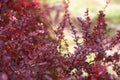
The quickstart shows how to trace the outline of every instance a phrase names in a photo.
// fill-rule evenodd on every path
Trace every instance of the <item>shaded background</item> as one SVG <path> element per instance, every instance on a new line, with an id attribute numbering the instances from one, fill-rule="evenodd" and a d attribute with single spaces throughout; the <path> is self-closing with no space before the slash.
<path id="1" fill-rule="evenodd" d="M 109 0 L 74 0 L 70 0 L 69 10 L 72 16 L 74 17 L 83 16 L 84 13 L 87 7 L 89 9 L 90 15 L 92 18 L 93 19 L 95 19 L 96 18 L 99 10 L 103 10 L 106 5 L 106 1 L 109 1 Z M 110 0 L 110 1 L 110 2 L 106 9 L 105 8 L 106 19 L 108 23 L 109 26 L 113 28 L 118 29 L 120 30 L 120 0 Z M 60 5 L 62 2 L 62 0 L 40 0 L 44 3 L 45 3 L 53 5 Z"/>
<path id="2" fill-rule="evenodd" d="M 80 17 L 84 16 L 84 13 L 88 7 L 89 11 L 89 14 L 92 20 L 92 24 L 95 24 L 96 20 L 96 19 L 98 15 L 99 10 L 103 10 L 105 8 L 104 14 L 105 12 L 106 16 L 105 18 L 107 23 L 107 27 L 112 29 L 112 31 L 110 31 L 110 34 L 113 35 L 115 34 L 116 30 L 120 30 L 120 0 L 69 0 L 70 2 L 69 7 L 69 11 L 73 20 L 80 16 Z M 59 10 L 60 9 L 61 9 L 60 19 L 57 22 L 59 23 L 62 19 L 64 13 L 65 12 L 61 10 L 63 9 L 64 9 L 63 7 L 62 0 L 41 0 L 41 2 L 45 4 L 49 4 L 51 6 L 57 6 Z M 73 52 L 74 50 L 74 44 L 75 44 L 72 38 L 72 35 L 69 29 L 66 29 L 64 33 L 65 33 L 65 37 L 67 40 L 70 46 L 69 47 L 70 52 Z M 52 11 L 51 16 L 55 16 L 56 15 L 54 11 L 53 13 Z M 106 8 L 106 2 L 110 2 L 109 3 Z"/>

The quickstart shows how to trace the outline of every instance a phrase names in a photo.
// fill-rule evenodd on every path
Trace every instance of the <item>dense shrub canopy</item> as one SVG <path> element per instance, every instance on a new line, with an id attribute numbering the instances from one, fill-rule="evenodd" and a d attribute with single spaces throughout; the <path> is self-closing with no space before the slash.
<path id="1" fill-rule="evenodd" d="M 75 26 L 75 24 L 73 23 L 68 10 L 69 2 L 63 0 L 64 8 L 64 16 L 60 24 L 56 30 L 53 30 L 51 25 L 48 23 L 50 22 L 48 18 L 49 15 L 45 14 L 46 9 L 47 10 L 51 11 L 48 4 L 46 8 L 43 3 L 38 3 L 38 1 L 36 0 L 0 0 L 0 80 L 117 80 L 117 79 L 120 75 L 120 68 L 119 61 L 120 55 L 118 54 L 120 49 L 120 31 L 118 31 L 116 35 L 112 37 L 107 34 L 107 29 L 106 27 L 107 25 L 104 19 L 105 15 L 103 11 L 99 11 L 99 13 L 98 17 L 96 21 L 96 25 L 95 25 L 92 30 L 91 24 L 91 20 L 88 13 L 88 9 L 85 13 L 85 15 L 84 19 L 80 17 L 77 18 L 79 25 L 80 26 Z M 64 38 L 64 29 L 68 27 L 71 28 L 71 31 L 73 35 L 74 41 L 76 43 L 75 47 L 75 51 L 74 54 L 70 54 L 68 50 L 68 44 Z M 116 53 L 115 51 L 113 55 L 109 55 L 106 51 L 111 51 L 116 48 Z M 82 33 L 82 37 L 81 35 L 77 35 L 77 30 L 76 32 L 75 28 L 81 28 L 81 29 L 80 33 Z M 112 75 L 108 70 L 109 67 L 111 67 L 114 73 Z M 63 50 L 64 52 L 63 46 L 67 47 L 65 48 L 67 52 L 63 56 Z M 82 43 L 79 42 L 80 39 L 84 39 Z M 62 46 L 61 44 L 62 42 L 66 43 Z M 87 60 L 91 58 L 91 57 L 94 59 L 89 60 Z"/>

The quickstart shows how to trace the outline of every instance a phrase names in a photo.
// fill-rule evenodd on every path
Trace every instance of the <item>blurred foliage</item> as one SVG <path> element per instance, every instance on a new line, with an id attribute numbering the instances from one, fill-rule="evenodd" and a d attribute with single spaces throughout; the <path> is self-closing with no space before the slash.
<path id="1" fill-rule="evenodd" d="M 95 18 L 96 14 L 96 12 L 97 14 L 99 10 L 103 10 L 106 5 L 106 1 L 105 3 L 106 0 L 83 0 L 85 1 L 81 0 L 70 0 L 70 2 L 69 9 L 72 15 L 72 16 L 76 17 L 79 16 L 83 16 L 84 12 L 86 9 L 87 8 L 89 8 L 90 16 L 92 16 L 92 18 Z M 106 17 L 109 23 L 110 22 L 111 23 L 112 21 L 112 24 L 120 24 L 120 18 L 119 20 L 120 14 L 120 7 L 119 9 L 120 5 L 119 7 L 120 1 L 120 0 L 111 0 L 109 5 L 107 6 L 106 11 L 107 12 L 105 12 L 107 16 Z M 55 3 L 55 6 L 58 2 L 58 5 L 61 1 L 62 3 L 62 0 L 42 0 L 42 2 L 50 4 L 53 3 L 53 6 Z"/>

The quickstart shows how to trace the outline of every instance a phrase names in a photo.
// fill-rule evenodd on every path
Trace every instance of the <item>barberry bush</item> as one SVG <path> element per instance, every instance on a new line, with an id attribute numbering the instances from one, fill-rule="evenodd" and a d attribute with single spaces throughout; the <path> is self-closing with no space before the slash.
<path id="1" fill-rule="evenodd" d="M 120 57 L 119 53 L 120 47 L 120 31 L 117 31 L 116 35 L 112 36 L 109 35 L 108 32 L 107 24 L 106 24 L 104 11 L 99 11 L 97 20 L 96 21 L 96 25 L 94 26 L 91 25 L 92 21 L 90 17 L 89 18 L 89 13 L 88 9 L 86 10 L 84 18 L 80 17 L 76 18 L 79 24 L 79 26 L 75 26 L 77 25 L 72 21 L 72 19 L 68 10 L 69 4 L 70 3 L 64 0 L 63 2 L 64 6 L 64 15 L 62 20 L 59 24 L 57 29 L 55 30 L 52 29 L 53 26 L 52 26 L 50 19 L 49 20 L 50 15 L 48 15 L 52 9 L 51 9 L 48 4 L 45 8 L 43 3 L 40 3 L 36 0 L 0 0 L 0 80 L 119 80 L 120 74 L 120 61 L 119 63 Z M 70 54 L 68 47 L 69 46 L 65 38 L 64 37 L 64 29 L 70 27 L 75 44 L 75 50 L 73 54 Z M 80 32 L 76 31 L 76 28 L 80 28 Z M 112 74 L 109 70 L 110 67 L 112 71 Z M 78 41 L 82 39 L 83 41 L 81 42 Z M 115 49 L 117 50 L 113 52 L 114 48 Z M 48 11 L 46 15 L 46 10 Z M 63 54 L 64 50 L 66 52 Z M 61 44 L 64 43 L 66 44 Z M 112 52 L 113 54 L 110 53 Z"/>

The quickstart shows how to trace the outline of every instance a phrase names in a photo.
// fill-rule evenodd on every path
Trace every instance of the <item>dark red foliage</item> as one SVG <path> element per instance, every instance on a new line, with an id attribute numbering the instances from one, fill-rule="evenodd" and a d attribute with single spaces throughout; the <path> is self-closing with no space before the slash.
<path id="1" fill-rule="evenodd" d="M 119 61 L 120 57 L 119 53 L 120 47 L 119 49 L 120 43 L 120 30 L 114 37 L 110 37 L 107 33 L 107 29 L 106 27 L 107 25 L 105 21 L 105 15 L 103 11 L 99 11 L 99 12 L 96 24 L 93 29 L 90 28 L 92 28 L 91 24 L 92 22 L 90 18 L 88 12 L 89 14 L 88 8 L 85 14 L 85 19 L 84 19 L 80 17 L 77 18 L 78 22 L 80 25 L 81 30 L 79 34 L 82 33 L 82 35 L 77 35 L 78 33 L 75 28 L 77 28 L 72 20 L 72 19 L 68 10 L 69 5 L 69 1 L 67 2 L 64 0 L 64 10 L 65 12 L 62 20 L 60 24 L 57 29 L 58 30 L 53 30 L 51 25 L 48 23 L 54 23 L 50 21 L 50 13 L 53 8 L 56 9 L 53 5 L 52 9 L 50 6 L 46 4 L 40 3 L 36 0 L 0 0 L 0 80 L 117 80 L 117 77 L 120 77 L 120 65 Z M 61 41 L 63 41 L 66 43 L 65 46 L 68 47 L 68 44 L 64 38 L 64 29 L 68 27 L 71 28 L 72 33 L 74 38 L 74 42 L 76 43 L 75 47 L 75 51 L 74 54 L 72 54 L 66 55 L 70 52 L 67 49 L 67 53 L 63 56 L 61 49 L 62 48 Z M 88 56 L 92 55 L 90 54 L 95 54 L 94 60 L 90 61 L 91 62 L 86 61 Z M 112 67 L 115 72 L 116 72 L 117 76 L 114 74 L 110 74 L 107 69 L 108 67 Z M 109 51 L 115 48 L 117 47 L 117 51 L 112 55 L 108 55 L 107 51 Z M 79 39 L 83 39 L 83 43 L 79 43 Z M 60 16 L 55 16 L 55 20 L 59 17 Z M 84 73 L 88 74 L 85 77 Z M 56 21 L 52 20 L 55 22 L 56 24 Z M 57 15 L 59 14 L 58 12 Z"/>

